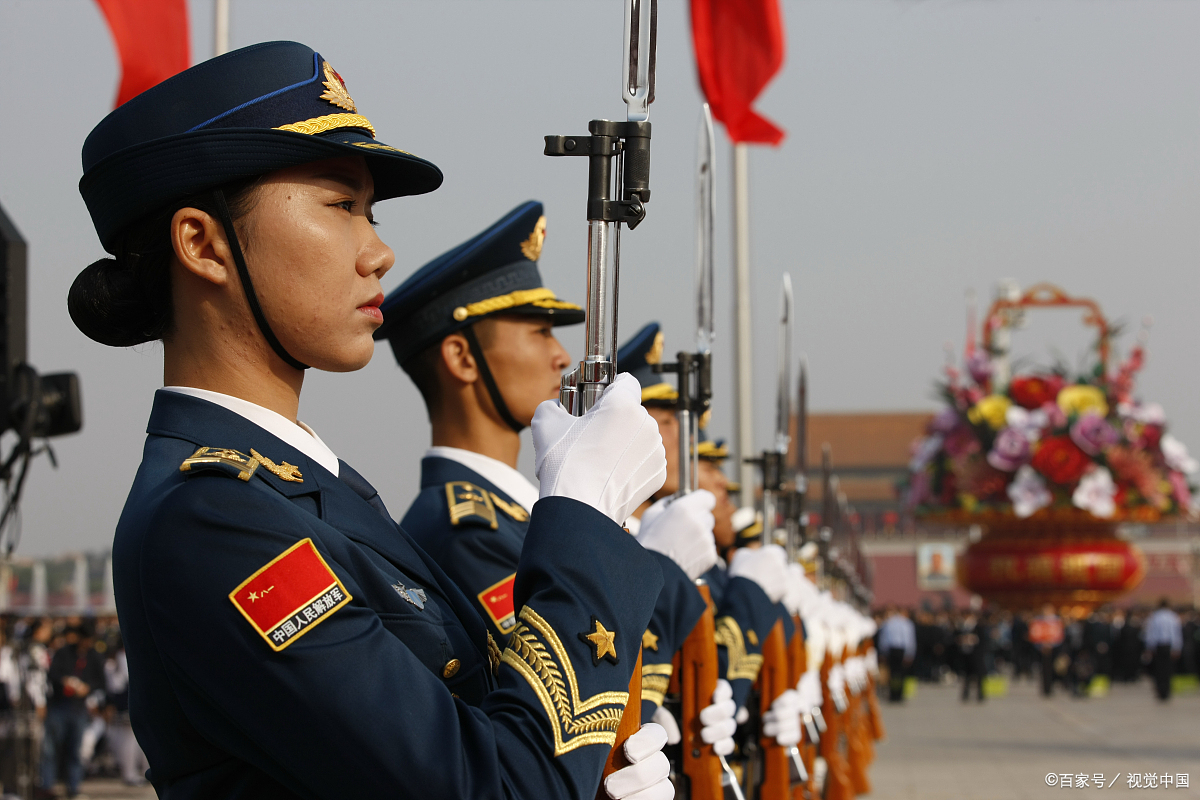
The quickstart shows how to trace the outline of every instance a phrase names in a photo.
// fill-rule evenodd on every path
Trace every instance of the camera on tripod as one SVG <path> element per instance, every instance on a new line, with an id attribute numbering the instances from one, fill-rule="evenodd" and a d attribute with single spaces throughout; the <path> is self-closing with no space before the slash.
<path id="1" fill-rule="evenodd" d="M 41 375 L 27 362 L 27 246 L 15 226 L 0 206 L 0 433 L 13 429 L 20 438 L 16 448 L 28 450 L 31 440 L 78 432 L 83 425 L 79 381 L 76 373 L 60 373 Z"/>

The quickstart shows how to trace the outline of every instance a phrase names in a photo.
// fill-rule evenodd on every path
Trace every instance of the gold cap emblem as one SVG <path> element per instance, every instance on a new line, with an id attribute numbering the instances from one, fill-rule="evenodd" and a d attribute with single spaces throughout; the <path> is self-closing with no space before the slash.
<path id="1" fill-rule="evenodd" d="M 324 99 L 336 106 L 350 112 L 356 112 L 356 106 L 348 91 L 342 78 L 328 63 L 323 61 L 323 70 L 325 78 L 324 84 L 326 91 L 320 95 L 320 99 Z"/>
<path id="2" fill-rule="evenodd" d="M 536 261 L 539 259 L 543 246 L 546 233 L 546 218 L 544 215 L 539 217 L 532 232 L 526 240 L 521 243 L 520 248 L 525 257 L 532 261 Z"/>
<path id="3" fill-rule="evenodd" d="M 651 347 L 645 357 L 646 364 L 654 365 L 660 363 L 662 358 L 664 347 L 664 334 L 660 331 L 656 333 Z"/>

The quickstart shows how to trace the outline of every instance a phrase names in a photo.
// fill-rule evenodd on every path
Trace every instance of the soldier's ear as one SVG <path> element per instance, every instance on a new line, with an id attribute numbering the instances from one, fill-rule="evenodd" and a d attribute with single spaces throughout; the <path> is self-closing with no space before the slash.
<path id="1" fill-rule="evenodd" d="M 170 229 L 171 241 L 176 258 L 187 271 L 204 280 L 216 285 L 225 285 L 234 269 L 231 250 L 222 225 L 211 214 L 192 207 L 178 209 L 173 216 Z"/>
<path id="2" fill-rule="evenodd" d="M 452 380 L 462 384 L 472 384 L 479 380 L 480 376 L 476 362 L 470 351 L 470 347 L 465 336 L 460 333 L 452 333 L 443 339 L 441 345 L 441 356 L 442 364 Z"/>

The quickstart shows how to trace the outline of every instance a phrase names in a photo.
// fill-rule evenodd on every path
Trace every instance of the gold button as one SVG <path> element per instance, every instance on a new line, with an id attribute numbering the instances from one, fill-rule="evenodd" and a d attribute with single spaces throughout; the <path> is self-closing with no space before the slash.
<path id="1" fill-rule="evenodd" d="M 454 309 L 453 314 L 453 318 L 457 321 L 462 321 L 466 319 L 468 315 L 468 311 L 465 307 L 459 306 Z"/>
<path id="2" fill-rule="evenodd" d="M 445 666 L 442 674 L 445 679 L 449 679 L 455 676 L 458 672 L 461 666 L 461 662 L 457 659 L 451 659 Z"/>

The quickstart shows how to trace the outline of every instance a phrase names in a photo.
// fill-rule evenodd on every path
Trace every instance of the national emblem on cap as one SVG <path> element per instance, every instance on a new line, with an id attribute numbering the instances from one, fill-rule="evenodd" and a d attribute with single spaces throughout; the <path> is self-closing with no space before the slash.
<path id="1" fill-rule="evenodd" d="M 104 247 L 113 253 L 119 236 L 129 225 L 179 199 L 235 181 L 310 162 L 353 155 L 364 157 L 373 176 L 375 200 L 433 191 L 443 180 L 438 167 L 398 148 L 376 141 L 375 127 L 360 112 L 341 75 L 319 54 L 299 42 L 268 42 L 236 50 L 194 66 L 153 87 L 113 111 L 92 130 L 83 147 L 84 174 L 79 187 Z"/>
<path id="2" fill-rule="evenodd" d="M 678 392 L 675 386 L 665 380 L 662 374 L 654 371 L 654 366 L 662 361 L 664 345 L 664 337 L 658 322 L 651 322 L 638 331 L 632 338 L 619 348 L 617 360 L 619 372 L 632 374 L 641 384 L 641 400 L 644 405 L 665 406 L 673 406 L 678 398 Z"/>
<path id="3" fill-rule="evenodd" d="M 558 299 L 553 291 L 543 285 L 538 265 L 548 227 L 541 202 L 529 201 L 517 207 L 487 229 L 424 265 L 387 296 L 381 307 L 385 323 L 373 334 L 377 340 L 387 338 L 400 365 L 446 336 L 492 315 L 506 314 L 547 317 L 552 325 L 573 324 L 584 321 L 582 307 Z"/>

